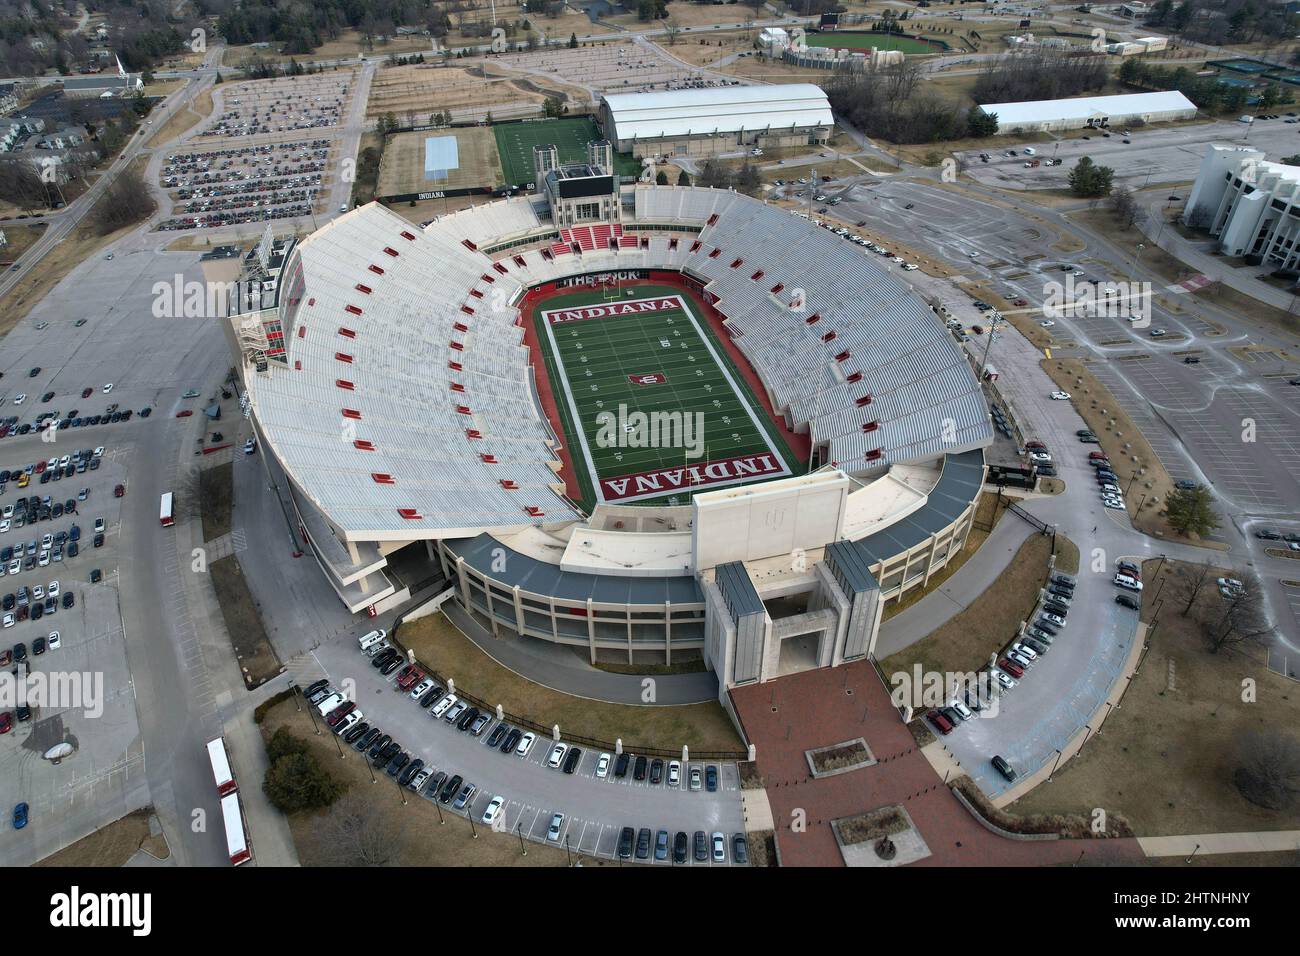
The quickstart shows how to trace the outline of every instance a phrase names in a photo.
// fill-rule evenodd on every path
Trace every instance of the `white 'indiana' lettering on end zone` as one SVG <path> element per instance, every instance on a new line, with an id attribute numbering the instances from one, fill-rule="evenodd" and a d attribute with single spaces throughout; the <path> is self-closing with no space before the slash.
<path id="1" fill-rule="evenodd" d="M 555 324 L 628 315 L 666 311 L 685 311 L 685 305 L 681 297 L 676 295 L 644 299 L 631 300 L 577 307 L 570 309 L 549 310 L 542 313 L 548 324 Z"/>
<path id="2" fill-rule="evenodd" d="M 772 452 L 761 452 L 714 461 L 705 464 L 669 467 L 631 475 L 599 479 L 604 501 L 619 501 L 661 496 L 681 491 L 697 491 L 712 487 L 757 479 L 778 477 L 789 473 L 788 469 Z"/>

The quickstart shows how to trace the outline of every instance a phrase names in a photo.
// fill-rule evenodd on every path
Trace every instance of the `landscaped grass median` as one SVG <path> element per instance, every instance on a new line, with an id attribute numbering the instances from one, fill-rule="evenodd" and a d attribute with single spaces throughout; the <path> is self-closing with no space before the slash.
<path id="1" fill-rule="evenodd" d="M 531 682 L 503 666 L 483 652 L 440 613 L 402 625 L 397 636 L 401 643 L 414 651 L 418 660 L 444 677 L 454 678 L 457 687 L 493 705 L 499 703 L 506 712 L 548 727 L 558 723 L 562 733 L 584 736 L 611 742 L 621 737 L 627 750 L 639 747 L 676 750 L 687 744 L 692 752 L 743 751 L 743 744 L 721 706 L 715 701 L 699 704 L 668 706 L 612 704 L 569 695 Z"/>
<path id="2" fill-rule="evenodd" d="M 1028 619 L 1037 601 L 1039 591 L 1047 579 L 1047 564 L 1052 548 L 1051 535 L 1033 534 L 1021 546 L 1009 565 L 989 588 L 967 607 L 925 638 L 879 662 L 883 674 L 910 673 L 918 662 L 925 672 L 976 672 L 987 666 L 990 655 L 1002 649 L 1016 634 L 1021 622 Z M 1064 536 L 1056 535 L 1057 569 L 1072 573 L 1078 569 L 1078 548 Z"/>

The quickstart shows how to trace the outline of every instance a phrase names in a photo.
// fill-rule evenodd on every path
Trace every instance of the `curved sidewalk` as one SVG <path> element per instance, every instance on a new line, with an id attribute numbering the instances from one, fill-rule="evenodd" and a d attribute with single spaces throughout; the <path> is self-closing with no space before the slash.
<path id="1" fill-rule="evenodd" d="M 717 701 L 718 683 L 715 675 L 708 671 L 684 674 L 641 675 L 617 674 L 592 667 L 568 647 L 526 637 L 496 638 L 452 600 L 442 606 L 449 620 L 481 650 L 498 663 L 528 680 L 562 693 L 609 703 L 645 706 L 683 705 Z M 653 678 L 655 691 L 653 705 L 644 700 L 644 680 Z"/>

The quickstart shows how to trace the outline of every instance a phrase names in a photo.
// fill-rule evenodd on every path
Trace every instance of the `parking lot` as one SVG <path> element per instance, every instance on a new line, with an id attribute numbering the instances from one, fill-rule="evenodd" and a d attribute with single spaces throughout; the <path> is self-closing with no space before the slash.
<path id="1" fill-rule="evenodd" d="M 1035 190 L 1068 188 L 1068 174 L 1082 156 L 1115 170 L 1114 184 L 1140 188 L 1151 183 L 1185 183 L 1197 177 L 1208 143 L 1242 145 L 1265 151 L 1271 161 L 1300 152 L 1300 123 L 1286 123 L 1287 119 L 1300 119 L 1283 112 L 1277 120 L 1260 120 L 1248 125 L 1232 119 L 1162 128 L 1130 129 L 1127 137 L 1116 130 L 1073 130 L 1061 134 L 1057 142 L 1032 144 L 1037 156 L 1025 157 L 1023 144 L 1010 134 L 999 148 L 967 151 L 956 154 L 970 176 L 981 184 L 1002 188 Z M 1059 158 L 1062 164 L 1048 167 L 1046 159 Z M 1024 163 L 1039 160 L 1039 166 L 1026 169 Z M 979 158 L 982 152 L 990 158 L 986 163 Z M 1018 155 L 1008 156 L 1013 149 Z"/>
<path id="2" fill-rule="evenodd" d="M 648 771 L 644 780 L 634 780 L 634 762 L 623 779 L 615 777 L 612 762 L 607 778 L 596 778 L 595 770 L 600 754 L 585 747 L 572 775 L 547 766 L 552 741 L 540 735 L 525 757 L 502 753 L 485 745 L 498 724 L 494 715 L 478 737 L 456 729 L 442 719 L 434 719 L 394 683 L 401 667 L 384 678 L 357 649 L 355 638 L 346 635 L 317 649 L 312 658 L 300 659 L 300 667 L 291 669 L 296 683 L 305 687 L 316 679 L 328 677 L 335 686 L 350 678 L 355 681 L 357 706 L 365 712 L 364 720 L 378 726 L 428 767 L 474 784 L 478 791 L 463 812 L 440 804 L 443 813 L 461 813 L 479 825 L 484 809 L 496 794 L 506 798 L 499 828 L 534 841 L 569 847 L 573 851 L 605 858 L 616 858 L 620 830 L 626 826 L 686 833 L 691 840 L 695 831 L 725 833 L 727 863 L 732 863 L 732 835 L 744 832 L 737 767 L 730 763 L 689 761 L 682 766 L 681 785 L 651 784 Z M 689 790 L 691 771 L 711 765 L 718 767 L 718 790 Z M 547 832 L 554 812 L 565 814 L 560 839 L 547 841 Z M 428 799 L 411 793 L 408 799 Z M 687 862 L 697 865 L 691 853 Z"/>
<path id="3" fill-rule="evenodd" d="M 199 134 L 203 138 L 240 138 L 337 126 L 344 115 L 349 96 L 355 83 L 352 70 L 329 73 L 256 80 L 221 87 L 221 109 Z"/>
<path id="4" fill-rule="evenodd" d="M 114 497 L 115 486 L 126 483 L 127 456 L 106 448 L 97 469 L 18 490 L 16 480 L 5 482 L 0 502 L 8 529 L 0 534 L 0 556 L 22 549 L 23 558 L 9 557 L 0 585 L 6 609 L 0 657 L 13 682 L 34 679 L 65 683 L 69 693 L 22 703 L 18 698 L 0 702 L 0 746 L 0 807 L 30 804 L 31 837 L 0 844 L 0 858 L 8 865 L 28 864 L 91 829 L 147 802 L 147 789 L 117 589 L 121 499 Z M 71 453 L 70 441 L 60 438 L 51 444 L 32 436 L 0 442 L 0 470 L 24 472 L 36 454 Z M 35 520 L 19 523 L 18 498 L 38 494 L 54 505 L 69 497 L 76 507 L 55 517 L 52 510 L 32 509 Z M 47 759 L 44 755 L 59 744 L 71 744 L 73 759 Z M 103 533 L 94 534 L 97 519 L 103 521 Z M 48 595 L 42 601 L 36 597 L 38 587 Z"/>

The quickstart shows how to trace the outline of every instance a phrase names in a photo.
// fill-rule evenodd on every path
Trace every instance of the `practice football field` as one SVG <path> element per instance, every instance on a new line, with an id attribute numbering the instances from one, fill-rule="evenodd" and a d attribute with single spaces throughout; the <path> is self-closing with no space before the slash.
<path id="1" fill-rule="evenodd" d="M 594 290 L 548 298 L 537 306 L 533 316 L 580 487 L 578 499 L 589 510 L 597 502 L 686 504 L 693 492 L 795 474 L 799 464 L 710 330 L 692 311 L 693 300 L 681 289 L 641 284 L 631 288 Z"/>

